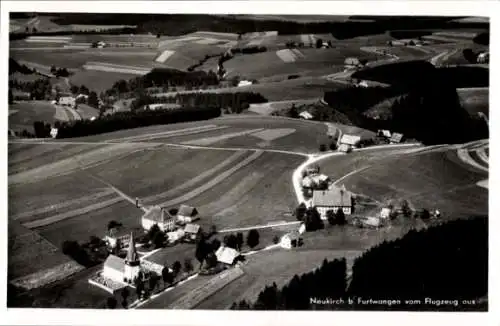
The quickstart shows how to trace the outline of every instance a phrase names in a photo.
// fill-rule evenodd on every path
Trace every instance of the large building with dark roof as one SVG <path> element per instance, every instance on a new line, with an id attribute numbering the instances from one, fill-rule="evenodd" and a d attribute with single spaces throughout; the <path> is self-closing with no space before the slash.
<path id="1" fill-rule="evenodd" d="M 343 187 L 341 188 L 334 187 L 327 190 L 314 191 L 313 193 L 312 204 L 319 212 L 323 220 L 327 220 L 327 212 L 330 210 L 337 212 L 338 208 L 343 210 L 344 214 L 349 215 L 352 213 L 353 199 L 352 194 Z"/>

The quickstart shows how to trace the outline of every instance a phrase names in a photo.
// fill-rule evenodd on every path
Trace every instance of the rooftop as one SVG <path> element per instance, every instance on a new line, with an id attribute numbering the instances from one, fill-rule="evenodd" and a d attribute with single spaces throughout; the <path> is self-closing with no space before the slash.
<path id="1" fill-rule="evenodd" d="M 215 256 L 216 254 L 217 260 L 223 263 L 232 265 L 234 261 L 240 254 L 237 250 L 228 247 L 222 246 L 216 251 Z"/>
<path id="2" fill-rule="evenodd" d="M 340 140 L 340 143 L 343 144 L 351 145 L 353 146 L 360 142 L 361 138 L 361 136 L 350 135 L 348 134 L 343 134 Z"/>
<path id="3" fill-rule="evenodd" d="M 194 233 L 194 234 L 198 233 L 200 229 L 200 225 L 196 224 L 187 224 L 185 227 L 184 231 L 187 233 Z"/>
<path id="4" fill-rule="evenodd" d="M 125 264 L 124 260 L 117 256 L 113 255 L 109 255 L 106 260 L 104 264 L 104 266 L 121 272 L 123 273 L 125 269 Z"/>
<path id="5" fill-rule="evenodd" d="M 163 223 L 167 221 L 168 220 L 173 218 L 166 209 L 163 208 L 159 206 L 155 206 L 152 208 L 141 217 L 145 219 L 153 221 L 157 223 Z"/>
<path id="6" fill-rule="evenodd" d="M 317 191 L 313 191 L 313 202 L 312 200 L 314 206 L 333 206 L 350 207 L 352 204 L 352 194 L 348 191 L 344 189 L 335 187 L 327 190 Z"/>
<path id="7" fill-rule="evenodd" d="M 390 139 L 390 141 L 399 143 L 399 141 L 400 143 L 403 137 L 403 134 L 399 133 L 393 133 Z"/>
<path id="8" fill-rule="evenodd" d="M 196 208 L 186 205 L 182 204 L 180 206 L 177 214 L 183 216 L 188 216 L 192 217 L 198 214 Z"/>

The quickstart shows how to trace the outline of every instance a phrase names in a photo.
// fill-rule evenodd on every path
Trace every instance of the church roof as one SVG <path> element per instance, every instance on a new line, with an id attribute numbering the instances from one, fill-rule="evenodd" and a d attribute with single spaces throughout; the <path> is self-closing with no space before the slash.
<path id="1" fill-rule="evenodd" d="M 121 272 L 123 273 L 125 269 L 125 264 L 124 260 L 117 256 L 113 255 L 109 255 L 106 260 L 104 264 L 104 266 Z"/>
<path id="2" fill-rule="evenodd" d="M 126 261 L 131 262 L 138 261 L 139 259 L 135 246 L 135 240 L 132 233 L 131 232 L 129 245 L 126 258 Z"/>

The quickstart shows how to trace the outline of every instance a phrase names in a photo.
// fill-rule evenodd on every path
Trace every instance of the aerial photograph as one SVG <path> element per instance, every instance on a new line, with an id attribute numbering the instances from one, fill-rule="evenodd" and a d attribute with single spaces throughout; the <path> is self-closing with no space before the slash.
<path id="1" fill-rule="evenodd" d="M 371 16 L 227 14 L 38 12 L 10 12 L 8 62 L 8 197 L 7 307 L 17 308 L 257 310 L 288 310 L 488 312 L 489 57 L 490 21 L 488 17 L 448 16 Z"/>

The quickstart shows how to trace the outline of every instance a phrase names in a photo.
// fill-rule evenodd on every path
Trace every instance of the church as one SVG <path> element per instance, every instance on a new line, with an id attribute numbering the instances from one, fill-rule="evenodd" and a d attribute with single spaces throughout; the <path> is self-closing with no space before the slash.
<path id="1" fill-rule="evenodd" d="M 119 257 L 114 255 L 109 255 L 104 264 L 102 276 L 117 282 L 122 283 L 134 284 L 138 277 L 139 278 L 141 269 L 139 256 L 136 250 L 135 241 L 132 233 L 129 239 L 128 251 L 125 260 Z"/>

